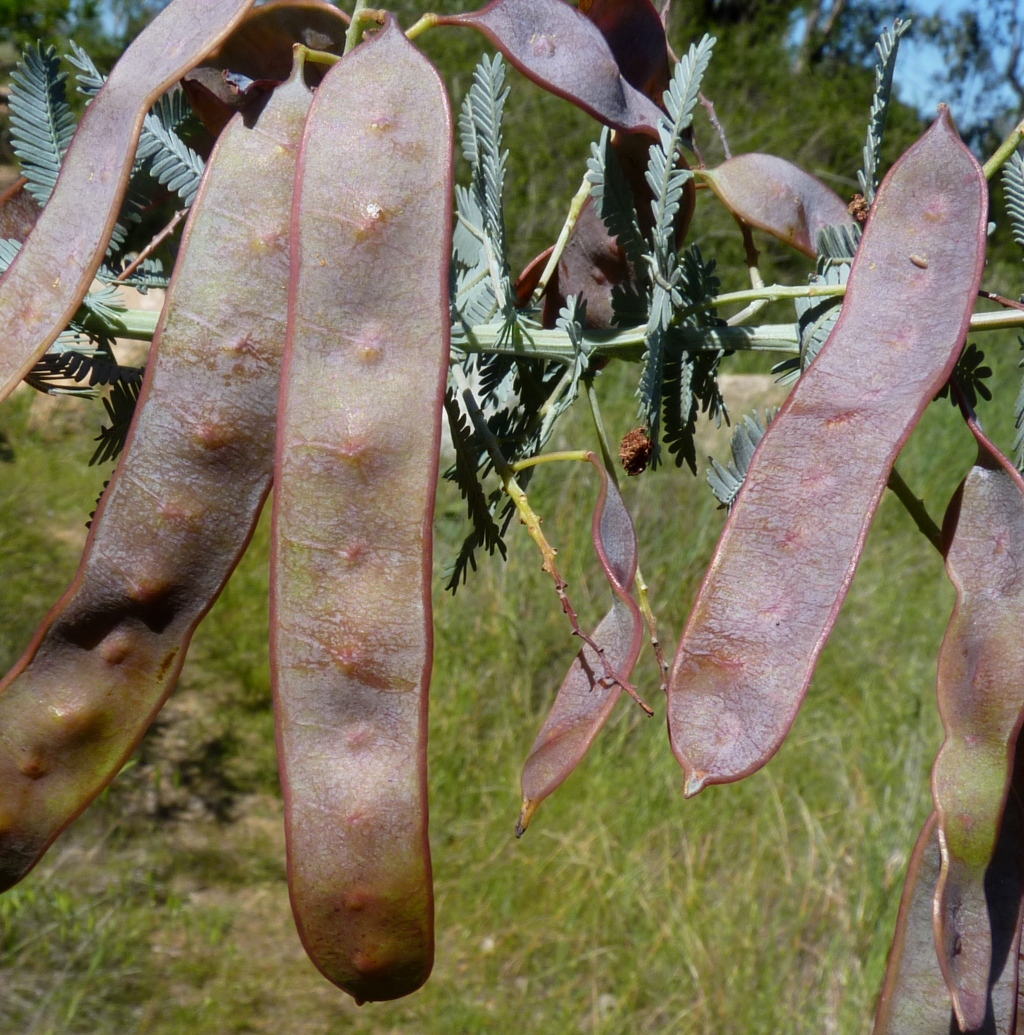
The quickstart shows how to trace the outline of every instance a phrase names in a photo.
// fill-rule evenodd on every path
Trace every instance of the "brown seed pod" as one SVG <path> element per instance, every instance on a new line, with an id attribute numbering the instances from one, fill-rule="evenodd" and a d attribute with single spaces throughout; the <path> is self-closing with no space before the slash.
<path id="1" fill-rule="evenodd" d="M 175 684 L 193 630 L 215 600 L 248 543 L 270 485 L 273 463 L 273 433 L 287 302 L 290 195 L 302 125 L 311 97 L 298 69 L 296 79 L 277 89 L 253 126 L 238 116 L 225 132 L 207 168 L 186 229 L 126 450 L 96 513 L 80 567 L 72 586 L 43 622 L 30 647 L 0 687 L 0 890 L 20 881 L 58 834 L 86 807 L 121 768 Z"/>
<path id="2" fill-rule="evenodd" d="M 226 36 L 252 4 L 254 0 L 173 0 L 131 44 L 85 112 L 66 155 L 54 191 L 27 240 L 0 281 L 0 324 L 5 330 L 0 342 L 0 399 L 5 398 L 45 352 L 74 315 L 99 268 L 126 189 L 145 115 L 156 99 Z"/>
<path id="3" fill-rule="evenodd" d="M 292 904 L 302 943 L 321 972 L 359 1001 L 392 999 L 411 993 L 427 979 L 433 960 L 433 907 L 427 824 L 426 753 L 428 689 L 432 662 L 431 573 L 433 510 L 439 458 L 440 418 L 449 354 L 448 280 L 452 219 L 452 125 L 447 93 L 435 70 L 388 16 L 386 27 L 347 55 L 325 76 L 309 116 L 296 184 L 293 214 L 293 260 L 288 343 L 279 420 L 271 585 L 271 650 Z"/>
<path id="4" fill-rule="evenodd" d="M 669 729 L 673 750 L 686 771 L 686 794 L 695 794 L 708 784 L 735 781 L 759 769 L 779 748 L 793 722 L 853 576 L 872 519 L 896 457 L 922 413 L 951 374 L 966 334 L 983 270 L 987 224 L 987 180 L 944 109 L 928 132 L 895 164 L 878 191 L 850 277 L 843 311 L 832 333 L 762 438 L 697 598 L 675 658 L 668 694 Z M 911 252 L 927 255 L 927 270 L 910 261 Z"/>

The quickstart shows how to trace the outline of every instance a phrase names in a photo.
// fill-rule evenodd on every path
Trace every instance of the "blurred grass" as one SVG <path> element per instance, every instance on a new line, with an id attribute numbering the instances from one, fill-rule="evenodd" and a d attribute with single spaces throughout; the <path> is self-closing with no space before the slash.
<path id="1" fill-rule="evenodd" d="M 532 544 L 516 529 L 507 567 L 488 559 L 455 599 L 437 594 L 430 753 L 431 827 L 437 898 L 437 963 L 429 985 L 407 1000 L 358 1008 L 320 978 L 302 952 L 290 918 L 272 732 L 266 640 L 268 530 L 264 521 L 243 563 L 197 634 L 179 689 L 130 766 L 20 886 L 0 899 L 0 1031 L 31 1035 L 218 1035 L 226 1033 L 424 1035 L 528 1031 L 533 1035 L 645 1033 L 868 1033 L 910 848 L 929 808 L 928 773 L 942 734 L 933 702 L 935 658 L 953 599 L 939 557 L 887 494 L 847 601 L 793 732 L 773 762 L 750 779 L 683 801 L 680 771 L 669 751 L 654 664 L 645 656 L 637 682 L 659 714 L 651 721 L 623 702 L 582 766 L 543 808 L 520 843 L 511 834 L 518 809 L 518 771 L 575 649 Z M 43 415 L 27 391 L 0 408 L 0 663 L 9 668 L 73 574 L 87 516 L 107 473 L 85 467 L 99 413 L 65 403 Z M 769 149 L 815 169 L 856 169 L 864 120 L 833 120 L 829 134 L 817 132 L 827 100 L 839 95 L 866 114 L 871 75 L 784 85 L 784 64 L 749 57 L 756 40 L 724 39 L 707 84 L 736 150 Z M 509 116 L 509 218 L 519 266 L 551 240 L 582 174 L 593 123 L 509 73 L 517 101 Z M 624 492 L 639 529 L 643 566 L 669 651 L 680 631 L 724 519 L 702 480 L 670 469 L 627 482 Z M 532 492 L 586 625 L 609 605 L 588 543 L 594 479 L 575 467 L 538 471 Z M 948 403 L 931 406 L 899 465 L 937 520 L 974 452 Z M 983 338 L 999 391 L 982 416 L 1008 450 L 1018 377 L 1013 336 Z M 725 287 L 743 286 L 740 240 L 730 219 L 702 195 L 693 238 L 720 259 Z M 423 38 L 460 98 L 480 46 L 468 33 Z M 614 436 L 631 428 L 636 368 L 603 373 L 598 385 Z M 464 531 L 462 501 L 444 484 L 439 491 L 435 564 L 443 568 Z M 766 277 L 799 282 L 808 265 L 762 240 Z M 917 132 L 916 121 L 901 109 L 886 144 L 893 158 Z M 1018 267 L 997 260 L 986 279 L 994 290 L 1019 291 Z M 559 445 L 596 445 L 581 411 L 570 418 Z M 766 360 L 734 356 L 726 371 L 766 370 Z M 764 319 L 792 319 L 781 307 Z"/>

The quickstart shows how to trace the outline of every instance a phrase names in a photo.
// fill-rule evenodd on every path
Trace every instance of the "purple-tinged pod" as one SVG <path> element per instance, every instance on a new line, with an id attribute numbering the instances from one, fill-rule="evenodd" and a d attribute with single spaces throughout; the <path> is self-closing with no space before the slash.
<path id="1" fill-rule="evenodd" d="M 942 856 L 942 869 L 935 898 L 935 936 L 941 964 L 962 1029 L 977 1032 L 985 1021 L 992 942 L 986 874 L 995 849 L 1013 776 L 1015 749 L 1024 718 L 1024 644 L 1020 620 L 1024 607 L 1024 483 L 1018 471 L 972 424 L 979 443 L 979 457 L 951 504 L 944 527 L 947 571 L 958 595 L 938 659 L 938 705 L 947 736 L 933 767 L 932 784 Z"/>
<path id="2" fill-rule="evenodd" d="M 207 168 L 186 228 L 127 446 L 95 515 L 79 571 L 67 593 L 45 619 L 28 649 L 0 687 L 0 890 L 22 878 L 54 839 L 119 771 L 175 684 L 193 630 L 215 600 L 246 547 L 271 484 L 275 418 L 287 307 L 291 189 L 305 114 L 312 99 L 298 69 L 296 78 L 276 90 L 255 122 L 238 115 L 222 137 Z"/>
<path id="3" fill-rule="evenodd" d="M 607 41 L 623 77 L 633 86 L 659 104 L 671 76 L 669 65 L 667 39 L 660 15 L 650 0 L 580 0 L 578 7 L 599 29 Z"/>
<path id="4" fill-rule="evenodd" d="M 939 878 L 941 863 L 936 816 L 933 812 L 923 828 L 909 862 L 894 935 L 872 1035 L 959 1035 L 964 1030 L 959 1026 L 937 956 L 933 928 L 933 901 Z M 1006 820 L 986 883 L 988 888 L 993 951 L 986 992 L 987 1004 L 983 1030 L 990 1035 L 1013 1035 L 1018 991 L 1018 958 L 1020 937 L 1021 855 L 1024 845 L 1020 807 L 1015 797 L 1006 809 Z"/>
<path id="5" fill-rule="evenodd" d="M 27 240 L 0 281 L 0 399 L 5 398 L 45 352 L 75 314 L 101 263 L 128 184 L 144 119 L 152 104 L 234 28 L 254 0 L 173 0 L 129 46 L 82 117 L 66 155 L 54 191 Z"/>
<path id="6" fill-rule="evenodd" d="M 623 690 L 620 684 L 610 682 L 605 675 L 605 662 L 623 682 L 629 680 L 643 645 L 643 617 L 630 594 L 638 564 L 636 535 L 633 523 L 617 487 L 595 456 L 591 461 L 603 479 L 592 522 L 593 545 L 615 596 L 612 607 L 594 631 L 592 641 L 604 651 L 604 663 L 588 644 L 580 650 L 558 692 L 554 704 L 531 749 L 522 774 L 522 807 L 515 835 L 522 836 L 540 803 L 558 788 L 582 760 L 614 708 Z"/>
<path id="7" fill-rule="evenodd" d="M 987 184 L 982 170 L 959 136 L 945 107 L 931 127 L 894 165 L 879 190 L 850 276 L 843 311 L 831 335 L 800 380 L 759 444 L 693 608 L 675 658 L 668 691 L 668 715 L 671 744 L 686 773 L 686 794 L 693 795 L 707 785 L 735 781 L 761 768 L 779 748 L 795 718 L 822 650 L 847 592 L 891 467 L 921 414 L 950 375 L 966 335 L 983 269 L 987 223 Z"/>
<path id="8" fill-rule="evenodd" d="M 817 256 L 817 235 L 825 226 L 854 223 L 846 204 L 831 188 L 799 167 L 781 158 L 769 154 L 751 153 L 735 156 L 713 169 L 702 170 L 697 174 L 705 180 L 723 203 L 737 218 L 812 257 Z"/>
<path id="9" fill-rule="evenodd" d="M 473 27 L 488 38 L 520 72 L 548 91 L 567 100 L 610 127 L 628 132 L 636 130 L 656 137 L 661 112 L 657 105 L 624 78 L 608 43 L 598 27 L 582 13 L 562 0 L 495 0 L 478 11 L 440 16 L 437 23 Z"/>
<path id="10" fill-rule="evenodd" d="M 193 108 L 210 132 L 217 135 L 235 112 L 244 108 L 251 98 L 244 87 L 250 80 L 257 91 L 287 78 L 292 66 L 293 46 L 297 43 L 313 49 L 339 55 L 343 53 L 349 16 L 325 0 L 272 0 L 253 9 L 221 45 L 185 76 L 182 85 Z M 306 82 L 315 86 L 323 77 L 325 66 L 310 61 L 305 68 Z"/>
<path id="11" fill-rule="evenodd" d="M 25 187 L 27 181 L 23 176 L 0 195 L 0 240 L 14 240 L 22 244 L 38 219 L 40 211 L 38 204 Z"/>
<path id="12" fill-rule="evenodd" d="M 426 750 L 428 692 L 432 660 L 432 522 L 439 458 L 440 418 L 449 358 L 448 280 L 452 221 L 452 124 L 447 93 L 436 71 L 388 15 L 386 25 L 331 69 L 317 92 L 304 135 L 293 208 L 293 258 L 288 337 L 279 421 L 271 571 L 271 654 L 292 905 L 301 940 L 320 972 L 359 1001 L 394 999 L 412 992 L 426 980 L 433 961 L 433 901 L 427 825 Z"/>

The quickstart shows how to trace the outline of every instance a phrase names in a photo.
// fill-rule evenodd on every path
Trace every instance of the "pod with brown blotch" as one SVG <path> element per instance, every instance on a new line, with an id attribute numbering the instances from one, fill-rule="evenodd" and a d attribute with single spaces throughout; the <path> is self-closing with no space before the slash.
<path id="1" fill-rule="evenodd" d="M 558 692 L 554 704 L 531 749 L 522 774 L 522 807 L 515 834 L 521 838 L 540 803 L 558 788 L 582 760 L 614 708 L 623 690 L 620 684 L 610 682 L 605 674 L 605 663 L 624 682 L 629 680 L 643 645 L 643 618 L 631 594 L 638 561 L 635 528 L 617 487 L 593 453 L 589 459 L 601 476 L 601 487 L 592 522 L 592 535 L 595 550 L 615 596 L 612 607 L 595 629 L 591 640 L 604 651 L 603 661 L 588 644 L 580 650 Z"/>
<path id="2" fill-rule="evenodd" d="M 853 221 L 846 204 L 831 188 L 796 165 L 774 155 L 752 153 L 734 156 L 715 168 L 700 171 L 697 175 L 705 181 L 734 216 L 753 227 L 765 232 L 811 257 L 817 257 L 817 234 L 827 225 L 852 225 Z"/>
<path id="3" fill-rule="evenodd" d="M 433 899 L 427 827 L 426 748 L 428 691 L 432 660 L 432 521 L 438 469 L 442 403 L 449 359 L 448 281 L 452 220 L 452 130 L 449 100 L 439 75 L 388 15 L 384 26 L 333 67 L 318 90 L 304 134 L 293 208 L 293 262 L 288 337 L 279 421 L 271 569 L 271 655 L 292 906 L 301 939 L 320 972 L 359 1001 L 394 999 L 412 992 L 426 980 L 433 961 Z"/>
<path id="4" fill-rule="evenodd" d="M 651 0 L 579 0 L 578 8 L 597 26 L 608 43 L 622 75 L 632 85 L 659 104 L 670 79 L 667 39 L 661 17 Z"/>
<path id="5" fill-rule="evenodd" d="M 872 1035 L 959 1035 L 962 1031 L 954 1014 L 952 1000 L 939 964 L 933 930 L 933 900 L 939 877 L 941 862 L 936 817 L 933 812 L 923 828 L 909 862 L 894 935 Z M 989 896 L 993 951 L 986 992 L 987 1004 L 982 1030 L 989 1035 L 1013 1035 L 1018 991 L 1018 956 L 1020 939 L 1021 855 L 1024 843 L 1020 805 L 1015 797 L 1006 809 L 1006 820 L 986 883 Z"/>
<path id="6" fill-rule="evenodd" d="M 247 92 L 234 82 L 225 79 L 225 72 L 253 81 L 258 90 L 288 78 L 292 67 L 294 44 L 301 44 L 312 49 L 340 56 L 343 52 L 349 16 L 325 0 L 271 0 L 253 9 L 226 39 L 182 80 L 182 86 L 194 110 L 211 133 L 218 135 L 234 113 L 243 109 L 250 100 Z M 309 61 L 304 68 L 308 85 L 317 86 L 325 73 L 325 66 Z"/>
<path id="7" fill-rule="evenodd" d="M 845 303 L 835 328 L 758 445 L 693 608 L 675 658 L 668 690 L 668 719 L 671 744 L 686 773 L 686 794 L 693 795 L 706 785 L 737 780 L 761 768 L 779 748 L 795 718 L 820 654 L 847 592 L 891 467 L 922 413 L 951 374 L 966 335 L 983 268 L 987 223 L 987 184 L 982 170 L 958 135 L 945 106 L 931 128 L 896 162 L 878 191 L 849 279 Z"/>
<path id="8" fill-rule="evenodd" d="M 608 126 L 629 132 L 637 130 L 656 137 L 661 113 L 657 105 L 624 78 L 606 39 L 594 22 L 564 0 L 495 0 L 478 11 L 439 16 L 437 23 L 470 27 L 482 33 L 520 72 L 545 89 L 577 106 Z"/>
<path id="9" fill-rule="evenodd" d="M 5 398 L 45 352 L 75 314 L 102 260 L 128 184 L 144 119 L 152 104 L 234 28 L 254 0 L 172 0 L 130 45 L 84 113 L 66 155 L 52 195 L 20 251 L 0 281 L 0 325 L 5 329 L 0 341 L 0 399 Z"/>
<path id="10" fill-rule="evenodd" d="M 304 119 L 311 97 L 298 69 L 296 77 L 275 92 L 254 122 L 238 115 L 222 136 L 206 171 L 186 229 L 126 449 L 97 510 L 80 568 L 71 587 L 43 622 L 30 647 L 0 687 L 0 888 L 8 887 L 24 876 L 54 839 L 118 772 L 175 684 L 193 630 L 215 600 L 248 543 L 271 482 L 275 415 L 287 309 L 291 188 Z"/>
<path id="11" fill-rule="evenodd" d="M 0 240 L 12 240 L 23 243 L 38 219 L 40 211 L 39 205 L 25 187 L 28 181 L 22 176 L 0 195 Z"/>
<path id="12" fill-rule="evenodd" d="M 932 769 L 932 785 L 942 857 L 942 869 L 935 898 L 935 939 L 960 1026 L 966 1031 L 978 1031 L 985 1020 L 992 942 L 986 882 L 1013 776 L 1015 748 L 1024 718 L 1024 644 L 1019 621 L 1024 607 L 1024 481 L 1014 466 L 987 440 L 974 421 L 970 421 L 979 443 L 979 457 L 952 501 L 943 530 L 947 572 L 957 591 L 956 602 L 938 659 L 938 705 L 947 736 Z"/>

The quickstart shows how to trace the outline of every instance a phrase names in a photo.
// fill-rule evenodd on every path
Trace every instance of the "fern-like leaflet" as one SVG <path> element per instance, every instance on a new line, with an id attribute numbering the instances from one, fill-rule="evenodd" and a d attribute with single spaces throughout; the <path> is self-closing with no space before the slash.
<path id="1" fill-rule="evenodd" d="M 865 145 L 863 149 L 863 169 L 857 173 L 861 193 L 870 207 L 879 184 L 878 169 L 883 136 L 891 95 L 895 65 L 901 38 L 911 26 L 911 20 L 894 20 L 892 31 L 884 29 L 874 48 L 878 58 L 875 69 L 875 87 Z"/>
<path id="2" fill-rule="evenodd" d="M 45 47 L 39 42 L 26 51 L 22 61 L 11 74 L 10 112 L 11 142 L 27 181 L 26 189 L 41 206 L 46 204 L 56 183 L 62 161 L 73 136 L 76 121 L 66 98 L 65 85 L 68 75 L 60 70 L 60 60 L 53 47 Z"/>
<path id="3" fill-rule="evenodd" d="M 675 245 L 675 221 L 686 184 L 692 177 L 690 170 L 676 167 L 683 144 L 683 134 L 691 123 L 703 76 L 709 64 L 715 40 L 706 35 L 678 62 L 664 100 L 667 116 L 660 121 L 658 142 L 651 147 L 646 179 L 652 191 L 652 210 L 654 218 L 651 234 L 651 249 L 647 256 L 652 284 L 649 314 L 645 335 L 644 365 L 638 389 L 639 417 L 654 445 L 650 466 L 657 466 L 660 456 L 659 444 L 665 356 L 669 330 L 676 311 L 685 303 L 678 287 L 682 276 Z"/>
<path id="4" fill-rule="evenodd" d="M 731 509 L 745 480 L 754 451 L 764 435 L 777 410 L 765 411 L 763 419 L 756 411 L 744 416 L 734 430 L 731 442 L 732 459 L 724 465 L 709 456 L 708 483 L 713 493 L 723 507 Z"/>

